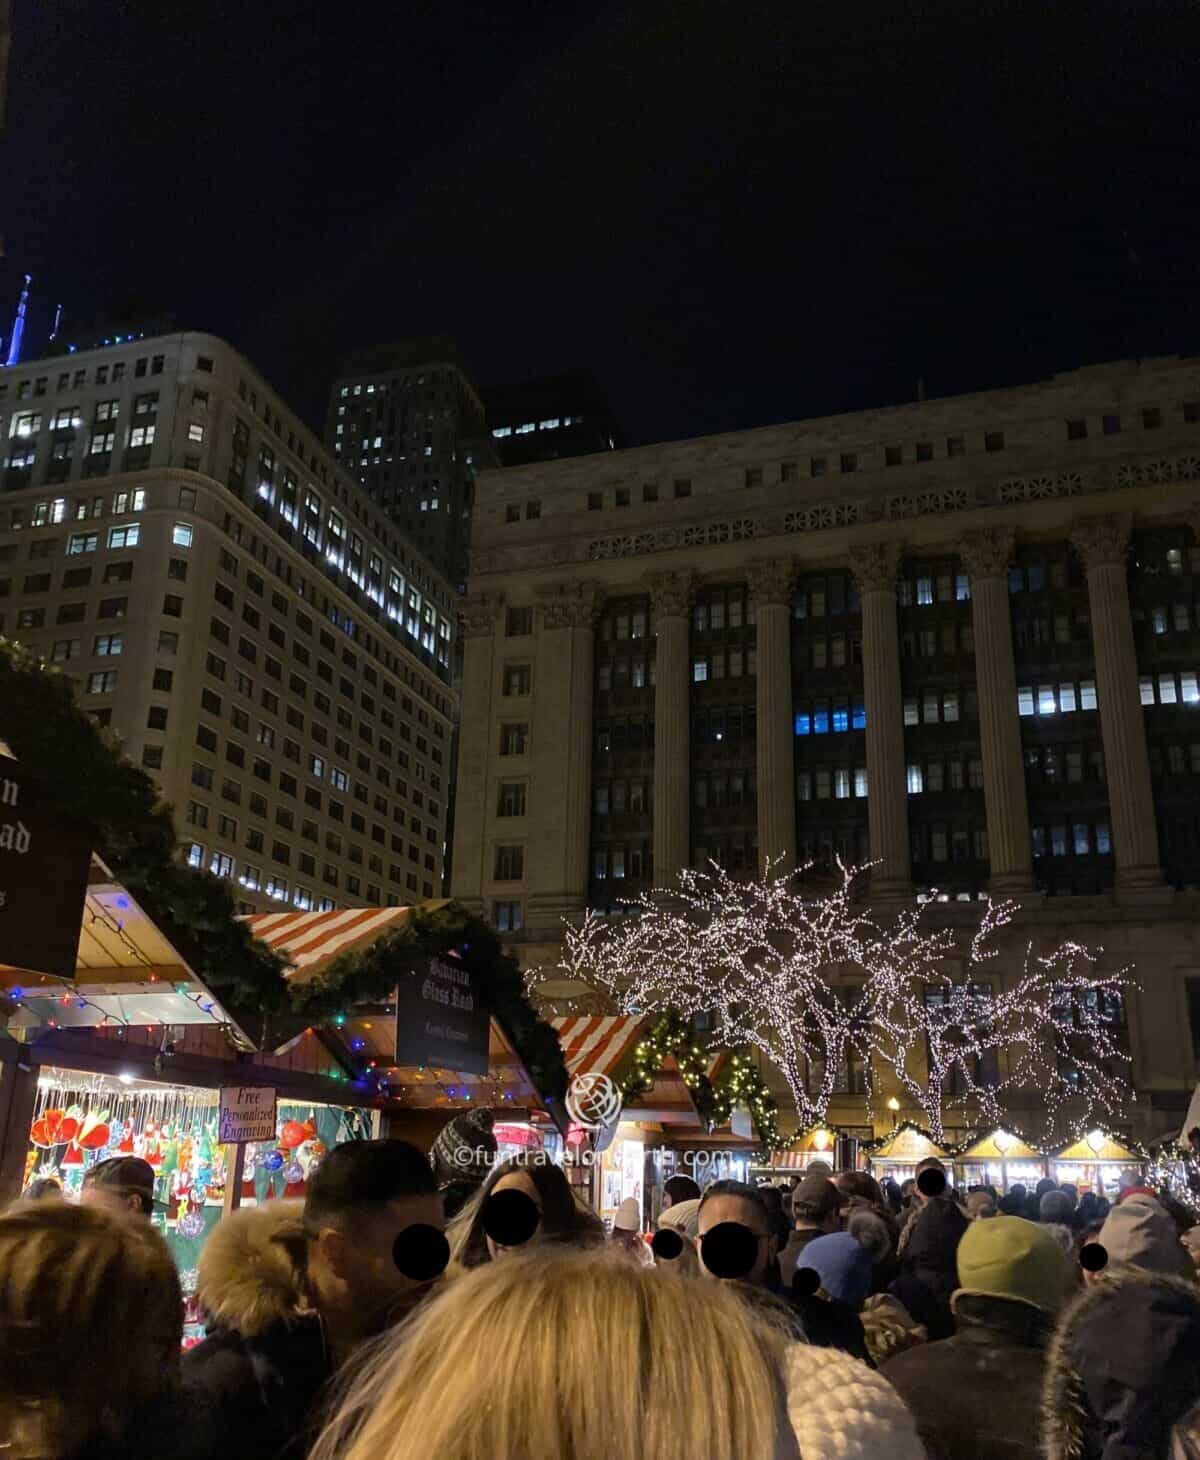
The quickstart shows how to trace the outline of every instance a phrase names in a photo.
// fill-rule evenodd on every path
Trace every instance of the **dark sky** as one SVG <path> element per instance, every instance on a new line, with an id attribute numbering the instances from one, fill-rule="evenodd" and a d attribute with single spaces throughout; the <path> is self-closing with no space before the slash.
<path id="1" fill-rule="evenodd" d="M 560 0 L 341 0 L 14 0 L 8 136 L 0 159 L 6 256 L 0 264 L 0 323 L 5 328 L 22 270 L 35 272 L 40 299 L 81 323 L 129 304 L 225 335 L 246 351 L 300 411 L 319 424 L 328 380 L 344 349 L 408 334 L 450 333 L 489 382 L 580 367 L 596 372 L 634 443 L 911 399 L 920 375 L 930 395 L 1015 382 L 1122 355 L 1200 352 L 1200 24 L 1193 1 L 826 4 L 811 0 L 642 0 L 625 6 Z"/>

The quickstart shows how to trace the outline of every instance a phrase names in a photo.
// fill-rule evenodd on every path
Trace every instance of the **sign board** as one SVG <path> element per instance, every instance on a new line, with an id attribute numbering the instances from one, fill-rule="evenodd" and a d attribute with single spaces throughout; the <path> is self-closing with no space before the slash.
<path id="1" fill-rule="evenodd" d="M 748 1106 L 736 1106 L 731 1110 L 730 1123 L 731 1132 L 736 1136 L 743 1139 L 753 1139 L 753 1132 L 751 1116 Z"/>
<path id="2" fill-rule="evenodd" d="M 274 1142 L 277 1132 L 276 1091 L 272 1088 L 250 1086 L 246 1087 L 222 1087 L 220 1091 L 219 1118 L 219 1142 L 226 1144 L 236 1144 L 248 1142 Z"/>
<path id="3" fill-rule="evenodd" d="M 398 982 L 396 998 L 396 1064 L 400 1066 L 422 1066 L 485 1075 L 489 1067 L 489 1015 L 483 1004 L 477 979 L 466 966 L 450 955 L 420 962 Z"/>
<path id="4" fill-rule="evenodd" d="M 62 817 L 54 808 L 42 784 L 23 771 L 19 762 L 0 756 L 0 963 L 31 971 L 73 978 L 76 974 L 79 939 L 85 903 L 91 852 L 90 838 L 84 826 Z"/>

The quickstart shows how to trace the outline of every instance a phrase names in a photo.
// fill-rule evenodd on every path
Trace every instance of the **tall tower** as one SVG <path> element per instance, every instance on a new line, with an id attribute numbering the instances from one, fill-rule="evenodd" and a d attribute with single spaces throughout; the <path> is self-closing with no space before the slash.
<path id="1" fill-rule="evenodd" d="M 13 366 L 18 363 L 22 346 L 29 292 L 32 276 L 27 273 L 24 277 L 24 285 L 19 300 L 14 320 L 5 366 Z"/>

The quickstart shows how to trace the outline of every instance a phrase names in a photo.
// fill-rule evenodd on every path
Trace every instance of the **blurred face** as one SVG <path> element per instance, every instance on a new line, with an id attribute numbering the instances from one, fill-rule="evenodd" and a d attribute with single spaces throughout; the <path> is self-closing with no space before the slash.
<path id="1" fill-rule="evenodd" d="M 533 1236 L 538 1236 L 542 1230 L 540 1215 L 542 1211 L 542 1201 L 536 1186 L 528 1173 L 524 1171 L 515 1171 L 502 1176 L 492 1188 L 492 1194 L 511 1190 L 518 1191 L 532 1200 L 539 1214 L 539 1222 Z M 486 1239 L 489 1256 L 494 1260 L 524 1250 L 522 1246 L 508 1247 L 498 1243 L 489 1235 Z"/>
<path id="2" fill-rule="evenodd" d="M 699 1229 L 696 1245 L 700 1268 L 708 1277 L 717 1277 L 705 1266 L 702 1243 L 705 1234 L 718 1225 L 725 1223 L 736 1223 L 748 1229 L 758 1242 L 754 1265 L 737 1280 L 757 1285 L 763 1285 L 768 1267 L 776 1255 L 774 1238 L 766 1231 L 763 1215 L 752 1203 L 737 1195 L 718 1195 L 705 1202 L 700 1212 Z"/>
<path id="3" fill-rule="evenodd" d="M 324 1228 L 316 1240 L 311 1269 L 320 1304 L 346 1314 L 358 1314 L 365 1324 L 427 1284 L 404 1275 L 395 1261 L 396 1244 L 408 1228 L 419 1224 L 444 1229 L 442 1199 L 437 1193 L 402 1197 L 377 1210 L 367 1210 L 355 1215 L 344 1229 Z"/>

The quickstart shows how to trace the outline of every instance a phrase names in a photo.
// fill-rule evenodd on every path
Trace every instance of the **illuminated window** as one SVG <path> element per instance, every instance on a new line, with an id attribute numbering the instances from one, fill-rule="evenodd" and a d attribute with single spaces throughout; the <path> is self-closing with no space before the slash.
<path id="1" fill-rule="evenodd" d="M 183 547 L 191 547 L 193 538 L 193 528 L 191 524 L 185 523 L 174 523 L 172 538 L 173 545 Z"/>
<path id="2" fill-rule="evenodd" d="M 924 790 L 924 780 L 922 766 L 914 763 L 907 766 L 907 788 L 908 794 L 921 794 Z"/>
<path id="3" fill-rule="evenodd" d="M 190 442 L 201 443 L 204 441 L 205 429 L 203 423 L 191 422 L 188 428 L 188 439 Z"/>

